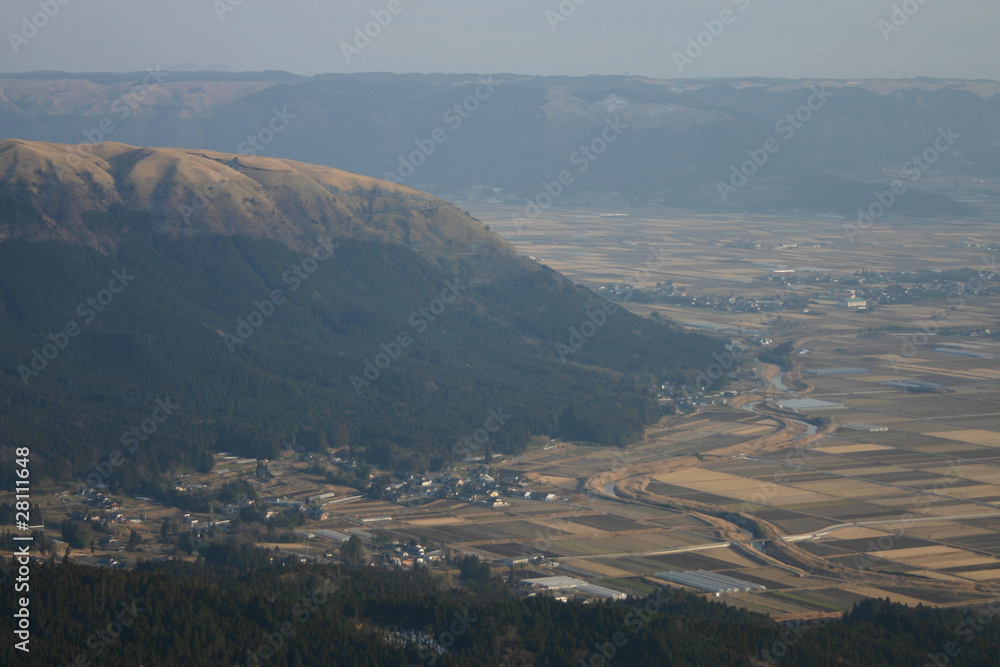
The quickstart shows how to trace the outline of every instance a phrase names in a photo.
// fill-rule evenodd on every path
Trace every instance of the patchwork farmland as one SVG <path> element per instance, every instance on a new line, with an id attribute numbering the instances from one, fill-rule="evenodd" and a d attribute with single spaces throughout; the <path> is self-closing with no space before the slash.
<path id="1" fill-rule="evenodd" d="M 519 579 L 567 576 L 625 593 L 645 593 L 658 587 L 729 579 L 664 575 L 702 572 L 744 582 L 735 592 L 701 590 L 714 599 L 786 619 L 834 616 L 866 597 L 886 597 L 909 604 L 958 605 L 1000 597 L 1000 383 L 999 292 L 990 290 L 859 310 L 842 306 L 843 296 L 859 286 L 882 288 L 867 278 L 927 268 L 943 271 L 972 267 L 991 286 L 991 225 L 889 221 L 848 240 L 842 220 L 831 218 L 677 216 L 659 212 L 632 212 L 625 218 L 584 211 L 547 212 L 515 231 L 510 208 L 492 207 L 474 213 L 520 248 L 589 287 L 633 282 L 639 292 L 668 284 L 692 298 L 719 294 L 712 307 L 652 302 L 626 304 L 637 313 L 669 318 L 689 328 L 728 337 L 748 351 L 728 371 L 733 380 L 725 395 L 700 396 L 647 430 L 644 439 L 623 450 L 557 441 L 514 458 L 494 460 L 495 475 L 517 476 L 550 501 L 508 498 L 497 508 L 442 498 L 417 506 L 360 498 L 331 507 L 330 517 L 310 528 L 437 545 L 486 558 Z M 790 342 L 789 372 L 755 360 L 762 347 Z M 796 303 L 747 313 L 727 303 Z M 318 540 L 282 548 L 316 549 Z"/>
<path id="2" fill-rule="evenodd" d="M 671 216 L 641 211 L 619 218 L 581 211 L 546 213 L 515 231 L 507 209 L 498 208 L 476 213 L 524 251 L 585 284 L 631 283 L 641 290 L 668 283 L 692 296 L 712 294 L 763 300 L 793 293 L 809 307 L 765 312 L 738 312 L 661 303 L 630 304 L 629 308 L 739 339 L 749 332 L 769 341 L 793 343 L 792 372 L 781 374 L 745 355 L 733 398 L 703 399 L 691 413 L 664 419 L 642 442 L 618 452 L 569 444 L 504 463 L 504 470 L 530 477 L 562 500 L 542 508 L 512 505 L 497 528 L 531 511 L 519 539 L 503 542 L 504 558 L 539 552 L 569 571 L 619 589 L 666 584 L 656 572 L 703 570 L 766 586 L 766 590 L 720 594 L 720 599 L 781 618 L 820 616 L 848 608 L 858 599 L 876 595 L 914 604 L 951 605 L 1000 596 L 1000 347 L 997 291 L 967 292 L 953 298 L 879 306 L 861 311 L 844 307 L 836 298 L 858 275 L 903 273 L 918 267 L 944 271 L 971 267 L 983 280 L 996 278 L 991 225 L 887 221 L 849 241 L 842 220 L 824 218 Z M 497 558 L 489 543 L 469 541 L 455 546 Z M 738 247 L 746 239 L 757 239 L 762 251 Z M 793 398 L 811 399 L 785 408 L 774 407 Z"/>

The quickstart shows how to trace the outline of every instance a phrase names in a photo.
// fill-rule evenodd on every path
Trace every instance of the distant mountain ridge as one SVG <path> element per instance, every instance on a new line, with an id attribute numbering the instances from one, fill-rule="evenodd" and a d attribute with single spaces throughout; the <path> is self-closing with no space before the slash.
<path id="1" fill-rule="evenodd" d="M 471 74 L 392 75 L 382 73 L 304 77 L 286 73 L 162 72 L 88 74 L 38 73 L 0 76 L 0 136 L 75 144 L 100 140 L 173 147 L 201 147 L 225 153 L 249 152 L 247 138 L 264 137 L 259 154 L 333 166 L 382 179 L 403 167 L 404 184 L 451 200 L 481 192 L 515 203 L 534 198 L 565 169 L 576 177 L 558 203 L 622 206 L 637 203 L 726 211 L 802 210 L 853 215 L 893 181 L 908 160 L 931 146 L 939 130 L 952 128 L 961 138 L 894 206 L 891 215 L 919 217 L 984 216 L 1000 208 L 1000 85 L 996 82 L 925 79 L 874 81 L 800 80 L 659 80 L 635 76 L 543 77 L 497 74 L 487 77 Z M 830 99 L 816 109 L 737 193 L 723 198 L 718 187 L 770 137 L 784 138 L 776 126 L 807 103 L 812 89 L 826 87 Z M 616 144 L 578 173 L 569 157 L 596 139 L 611 118 L 629 126 Z M 284 131 L 267 135 L 275 110 L 295 116 Z"/>

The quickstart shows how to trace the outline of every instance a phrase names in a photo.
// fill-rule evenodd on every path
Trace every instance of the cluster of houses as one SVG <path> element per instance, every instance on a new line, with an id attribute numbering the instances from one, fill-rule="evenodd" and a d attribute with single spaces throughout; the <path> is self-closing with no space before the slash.
<path id="1" fill-rule="evenodd" d="M 778 251 L 805 248 L 820 248 L 824 247 L 824 243 L 807 243 L 801 244 L 797 242 L 786 242 L 775 244 L 753 239 L 743 238 L 728 244 L 727 247 L 753 250 L 758 251 L 774 250 Z"/>
<path id="2" fill-rule="evenodd" d="M 974 290 L 970 287 L 969 283 L 958 280 L 937 280 L 930 282 L 905 285 L 895 283 L 856 290 L 855 299 L 864 300 L 870 303 L 887 304 L 910 304 L 931 300 L 952 298 L 962 295 L 983 295 L 996 294 L 998 290 L 996 285 L 991 285 L 985 282 L 991 278 L 985 274 L 979 278 L 979 288 Z"/>
<path id="3" fill-rule="evenodd" d="M 629 284 L 609 283 L 598 286 L 594 291 L 599 295 L 609 300 L 618 302 L 629 301 L 644 303 L 680 303 L 688 294 L 681 288 L 674 286 L 671 281 L 656 283 L 655 287 L 649 288 L 636 288 Z"/>
<path id="4" fill-rule="evenodd" d="M 96 509 L 107 512 L 118 511 L 121 507 L 119 500 L 95 488 L 81 489 L 79 493 L 84 499 L 87 502 Z"/>
<path id="5" fill-rule="evenodd" d="M 429 550 L 417 543 L 412 541 L 405 544 L 393 544 L 383 547 L 377 554 L 377 559 L 380 565 L 408 569 L 418 565 L 429 565 L 441 562 L 445 556 L 443 550 Z"/>
<path id="6" fill-rule="evenodd" d="M 127 541 L 122 541 L 117 535 L 102 535 L 97 541 L 97 547 L 103 551 L 110 552 L 121 552 L 126 550 Z"/>
<path id="7" fill-rule="evenodd" d="M 80 494 L 98 513 L 89 512 L 84 513 L 76 512 L 70 512 L 69 517 L 74 520 L 90 520 L 98 516 L 112 523 L 119 524 L 131 523 L 136 524 L 143 523 L 143 519 L 137 516 L 130 516 L 123 511 L 119 499 L 92 488 L 80 490 Z"/>
<path id="8" fill-rule="evenodd" d="M 773 312 L 783 310 L 809 312 L 809 299 L 799 295 L 778 295 L 771 299 L 753 297 L 712 295 L 691 296 L 683 289 L 667 283 L 657 283 L 655 287 L 637 289 L 626 285 L 604 284 L 594 290 L 600 295 L 613 301 L 630 301 L 638 303 L 656 303 L 669 304 L 737 313 Z"/>
<path id="9" fill-rule="evenodd" d="M 568 576 L 552 576 L 530 579 L 523 579 L 517 586 L 518 592 L 527 597 L 542 595 L 550 596 L 559 601 L 566 602 L 571 601 L 590 602 L 596 600 L 621 600 L 627 597 L 626 593 Z"/>
<path id="10" fill-rule="evenodd" d="M 967 248 L 985 250 L 992 252 L 996 252 L 1000 251 L 1000 244 L 983 242 L 963 241 L 957 246 Z"/>
<path id="11" fill-rule="evenodd" d="M 451 474 L 435 476 L 409 475 L 407 479 L 390 483 L 379 490 L 384 498 L 400 504 L 413 505 L 440 499 L 449 499 L 480 504 L 490 507 L 502 507 L 510 505 L 507 499 L 513 498 L 553 502 L 558 499 L 554 494 L 524 490 L 529 483 L 516 475 L 503 475 L 497 480 L 486 466 L 481 466 L 467 477 Z"/>
<path id="12" fill-rule="evenodd" d="M 733 313 L 749 313 L 782 311 L 809 312 L 809 300 L 803 296 L 795 295 L 784 297 L 779 295 L 774 298 L 768 299 L 754 297 L 709 295 L 692 297 L 678 304 Z"/>
<path id="13" fill-rule="evenodd" d="M 828 285 L 832 288 L 816 293 L 813 298 L 819 300 L 834 300 L 840 307 L 860 311 L 868 310 L 878 305 L 909 304 L 967 294 L 996 294 L 999 290 L 997 285 L 989 282 L 1000 280 L 1000 274 L 994 271 L 973 272 L 968 270 L 959 270 L 943 272 L 930 271 L 906 272 L 872 271 L 862 270 L 849 275 L 832 275 L 824 272 L 808 273 L 787 271 L 759 277 L 757 283 L 780 283 L 786 286 L 797 285 Z"/>
<path id="14" fill-rule="evenodd" d="M 242 508 L 257 505 L 264 517 L 269 519 L 282 514 L 292 515 L 303 514 L 310 520 L 321 521 L 328 519 L 328 514 L 323 506 L 337 495 L 331 492 L 310 496 L 304 500 L 285 497 L 275 497 L 263 498 L 258 502 L 248 498 L 244 498 L 236 502 L 224 505 L 220 510 L 222 514 L 232 517 L 239 515 Z"/>

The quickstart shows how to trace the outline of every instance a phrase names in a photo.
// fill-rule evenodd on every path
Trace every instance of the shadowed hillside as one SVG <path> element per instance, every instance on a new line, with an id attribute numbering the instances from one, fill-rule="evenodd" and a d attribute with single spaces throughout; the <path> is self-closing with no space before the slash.
<path id="1" fill-rule="evenodd" d="M 166 399 L 180 406 L 108 481 L 112 488 L 162 492 L 160 476 L 179 469 L 212 467 L 211 450 L 274 459 L 284 443 L 300 438 L 319 450 L 343 448 L 388 470 L 435 470 L 455 460 L 454 443 L 480 426 L 489 409 L 512 416 L 491 439 L 492 452 L 519 452 L 533 436 L 545 435 L 622 446 L 665 412 L 649 388 L 663 381 L 689 383 L 721 347 L 718 342 L 631 314 L 516 253 L 474 219 L 435 197 L 344 172 L 280 160 L 102 144 L 70 170 L 67 146 L 10 141 L 1 146 L 0 225 L 8 238 L 0 243 L 0 400 L 6 447 L 49 443 L 33 461 L 37 475 L 53 479 L 85 478 L 119 446 L 138 444 L 126 434 Z M 197 185 L 220 176 L 231 183 L 189 221 L 175 211 Z M 574 343 L 573 333 L 583 329 L 589 336 Z"/>

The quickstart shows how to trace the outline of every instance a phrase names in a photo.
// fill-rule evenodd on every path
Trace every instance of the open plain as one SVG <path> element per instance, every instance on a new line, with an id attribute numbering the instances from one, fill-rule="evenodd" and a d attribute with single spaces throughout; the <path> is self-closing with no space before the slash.
<path id="1" fill-rule="evenodd" d="M 721 599 L 784 619 L 836 613 L 868 595 L 944 606 L 1000 596 L 1000 357 L 995 224 L 987 222 L 888 220 L 861 230 L 855 222 L 836 217 L 741 216 L 723 217 L 650 211 L 614 212 L 552 211 L 527 221 L 516 207 L 479 207 L 474 213 L 528 254 L 594 289 L 628 285 L 638 293 L 669 286 L 692 303 L 629 303 L 633 311 L 667 317 L 691 329 L 729 337 L 745 351 L 729 373 L 737 396 L 701 395 L 688 413 L 666 418 L 633 447 L 615 451 L 569 444 L 530 453 L 503 464 L 503 470 L 529 476 L 563 502 L 513 506 L 474 517 L 478 531 L 517 525 L 516 535 L 452 545 L 496 558 L 541 552 L 567 571 L 629 592 L 662 582 L 655 573 L 673 570 L 706 570 L 767 587 L 749 592 L 723 593 Z M 789 372 L 756 362 L 753 341 L 792 344 Z M 934 291 L 907 275 L 924 269 L 941 272 L 969 269 L 968 279 Z M 888 304 L 872 299 L 861 309 L 846 304 L 857 293 L 892 293 L 900 284 L 910 296 Z M 693 300 L 710 295 L 721 297 L 698 308 Z M 764 305 L 740 312 L 740 302 Z"/>
<path id="2" fill-rule="evenodd" d="M 742 590 L 705 595 L 781 619 L 832 617 L 871 596 L 912 604 L 963 605 L 1000 597 L 1000 297 L 995 226 L 989 222 L 888 221 L 860 230 L 843 218 L 774 216 L 712 216 L 664 211 L 552 211 L 526 221 L 516 207 L 466 203 L 476 216 L 523 252 L 632 310 L 731 341 L 733 355 L 704 370 L 704 377 L 729 376 L 725 390 L 656 386 L 664 404 L 677 408 L 626 449 L 544 440 L 517 457 L 494 457 L 492 475 L 519 480 L 534 499 L 508 495 L 495 505 L 449 497 L 411 503 L 369 498 L 310 472 L 310 457 L 288 456 L 270 463 L 273 480 L 260 487 L 261 497 L 280 504 L 325 495 L 322 517 L 267 547 L 317 560 L 334 559 L 347 535 L 357 535 L 369 544 L 418 543 L 433 549 L 479 555 L 518 580 L 565 575 L 624 593 L 643 594 L 670 583 L 663 576 L 700 571 L 739 579 Z M 124 498 L 121 511 L 149 545 L 157 543 L 156 525 L 177 513 L 147 499 Z M 180 476 L 177 484 L 201 486 L 252 478 L 256 461 L 218 455 L 213 472 Z M 45 510 L 62 516 L 88 510 L 67 490 L 50 496 Z M 784 342 L 792 349 L 783 368 L 756 358 Z M 73 555 L 85 562 L 101 562 L 106 555 L 78 548 Z M 116 560 L 135 558 L 118 550 Z"/>

